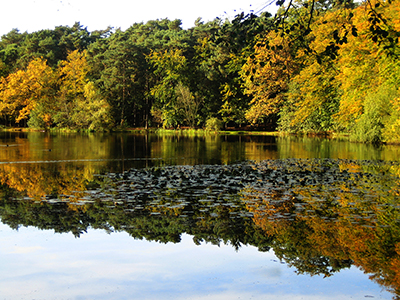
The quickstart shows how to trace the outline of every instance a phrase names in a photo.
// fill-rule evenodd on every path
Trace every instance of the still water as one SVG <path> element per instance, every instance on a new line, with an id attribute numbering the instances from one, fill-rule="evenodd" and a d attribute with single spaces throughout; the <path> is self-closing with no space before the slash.
<path id="1" fill-rule="evenodd" d="M 33 132 L 29 133 L 0 133 L 0 170 L 1 188 L 0 211 L 0 263 L 0 299 L 392 299 L 400 296 L 400 146 L 375 147 L 343 141 L 314 138 L 209 135 L 205 136 L 116 134 L 54 134 Z"/>

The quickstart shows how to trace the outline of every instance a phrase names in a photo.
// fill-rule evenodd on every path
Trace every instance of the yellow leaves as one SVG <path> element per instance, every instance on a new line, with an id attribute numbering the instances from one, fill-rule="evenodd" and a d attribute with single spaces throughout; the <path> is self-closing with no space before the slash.
<path id="1" fill-rule="evenodd" d="M 157 69 L 156 73 L 161 73 L 166 72 L 169 77 L 180 71 L 184 67 L 186 63 L 186 59 L 183 54 L 183 50 L 177 49 L 172 50 L 166 50 L 162 52 L 152 52 L 149 57 L 151 62 L 155 65 Z"/>
<path id="2" fill-rule="evenodd" d="M 349 128 L 353 127 L 365 112 L 366 99 L 372 94 L 376 93 L 383 84 L 397 73 L 396 68 L 391 66 L 393 62 L 392 58 L 383 53 L 383 44 L 375 43 L 370 29 L 375 26 L 371 21 L 371 14 L 367 14 L 364 5 L 353 10 L 354 16 L 351 23 L 357 28 L 357 36 L 348 35 L 348 42 L 340 46 L 338 64 L 339 68 L 339 72 L 335 79 L 340 83 L 342 93 L 339 111 L 336 116 L 336 120 Z M 386 21 L 378 23 L 381 28 L 390 32 L 394 19 L 399 19 L 399 16 L 393 16 L 392 11 L 398 9 L 399 1 L 393 1 L 391 5 L 382 5 L 375 9 L 376 13 L 381 14 Z M 376 0 L 369 3 L 374 7 Z M 394 78 L 393 81 L 398 81 Z"/>
<path id="3" fill-rule="evenodd" d="M 400 97 L 396 97 L 396 98 L 391 101 L 391 102 L 393 106 L 393 110 L 399 113 L 400 113 Z M 400 94 L 400 89 L 399 87 L 398 93 Z"/>
<path id="4" fill-rule="evenodd" d="M 211 54 L 208 52 L 212 51 L 209 49 L 211 48 L 209 38 L 207 37 L 202 38 L 204 39 L 199 38 L 197 41 L 198 45 L 195 45 L 194 48 L 196 50 L 196 54 L 199 58 L 204 59 L 205 59 Z"/>
<path id="5" fill-rule="evenodd" d="M 264 117 L 275 113 L 278 112 L 278 107 L 281 102 L 279 97 L 274 99 L 264 99 L 264 101 L 260 101 L 258 102 L 257 103 L 255 99 L 253 99 L 252 104 L 249 109 L 246 113 L 245 115 L 246 119 L 253 123 L 253 124 Z"/>
<path id="6" fill-rule="evenodd" d="M 388 12 L 391 13 L 393 25 L 393 29 L 398 32 L 400 32 L 400 6 L 398 2 L 398 1 L 394 3 L 393 8 Z"/>
<path id="7" fill-rule="evenodd" d="M 45 113 L 43 117 L 43 121 L 47 124 L 48 127 L 50 125 L 52 121 L 52 117 L 49 113 Z"/>
<path id="8" fill-rule="evenodd" d="M 281 38 L 272 31 L 265 40 L 270 46 L 262 45 L 256 46 L 254 56 L 250 56 L 247 60 L 246 64 L 242 67 L 241 75 L 245 83 L 245 93 L 254 96 L 250 104 L 250 108 L 245 117 L 251 122 L 255 123 L 261 118 L 277 113 L 281 104 L 283 103 L 285 95 L 284 94 L 288 88 L 288 83 L 291 76 L 297 68 L 297 66 L 293 59 L 290 49 L 288 41 Z"/>
<path id="9" fill-rule="evenodd" d="M 333 81 L 335 70 L 330 64 L 319 64 L 316 60 L 305 67 L 296 75 L 291 79 L 291 87 L 288 96 L 288 101 L 293 104 L 294 108 L 293 111 L 293 115 L 290 120 L 291 126 L 295 126 L 304 122 L 312 115 L 318 111 L 328 103 L 334 103 L 336 87 L 335 85 L 335 81 Z M 327 116 L 333 112 L 325 112 Z"/>
<path id="10" fill-rule="evenodd" d="M 72 51 L 68 56 L 66 60 L 59 63 L 57 70 L 53 70 L 47 65 L 45 60 L 39 58 L 31 61 L 25 70 L 19 70 L 5 78 L 0 79 L 0 114 L 11 116 L 18 122 L 24 119 L 29 119 L 30 126 L 41 128 L 46 128 L 55 124 L 61 127 L 68 127 L 98 129 L 103 129 L 111 124 L 110 106 L 99 94 L 94 84 L 88 80 L 89 66 L 86 59 L 86 52 Z"/>
<path id="11" fill-rule="evenodd" d="M 253 123 L 280 110 L 280 125 L 282 130 L 307 131 L 318 130 L 322 131 L 343 130 L 350 132 L 357 130 L 355 124 L 365 115 L 367 99 L 386 83 L 398 88 L 400 77 L 398 58 L 399 52 L 398 34 L 400 26 L 400 14 L 399 1 L 373 1 L 367 2 L 374 10 L 372 11 L 363 4 L 354 9 L 348 8 L 337 8 L 324 11 L 317 15 L 310 25 L 311 32 L 302 38 L 297 37 L 289 42 L 296 29 L 294 25 L 282 38 L 279 33 L 271 32 L 254 49 L 254 54 L 250 56 L 242 69 L 241 75 L 245 83 L 245 92 L 253 98 L 245 118 Z M 392 116 L 390 135 L 394 136 L 399 127 L 399 122 Z M 394 55 L 390 56 L 384 47 L 390 45 Z M 374 12 L 381 15 L 373 17 Z M 380 4 L 375 8 L 375 2 Z M 377 37 L 377 32 L 382 37 Z"/>
<path id="12" fill-rule="evenodd" d="M 73 108 L 71 112 L 71 119 L 73 122 L 75 127 L 82 128 L 87 128 L 91 130 L 103 130 L 109 127 L 112 123 L 111 118 L 111 108 L 109 104 L 100 94 L 93 82 L 89 82 L 83 86 L 84 97 L 75 102 Z"/>
<path id="13" fill-rule="evenodd" d="M 61 80 L 61 90 L 65 90 L 65 92 L 75 94 L 83 92 L 85 84 L 88 82 L 87 75 L 89 68 L 86 59 L 86 51 L 80 52 L 77 49 L 69 54 L 66 61 L 61 61 L 59 65 L 58 71 L 59 77 Z"/>
<path id="14" fill-rule="evenodd" d="M 326 48 L 330 43 L 335 42 L 334 33 L 339 38 L 343 38 L 350 25 L 348 21 L 349 9 L 340 9 L 326 12 L 311 25 L 313 39 L 310 44 L 310 48 L 313 49 L 316 53 L 320 53 L 324 52 Z"/>
<path id="15" fill-rule="evenodd" d="M 0 106 L 2 114 L 9 114 L 14 116 L 17 122 L 27 118 L 30 113 L 39 102 L 47 100 L 52 97 L 51 90 L 55 80 L 55 75 L 51 68 L 47 65 L 45 60 L 39 58 L 31 61 L 26 70 L 20 70 L 3 79 L 0 85 L 0 98 L 1 104 Z"/>
<path id="16" fill-rule="evenodd" d="M 96 88 L 93 82 L 88 82 L 84 87 L 84 94 L 85 98 L 93 99 L 95 96 L 97 92 Z"/>
<path id="17" fill-rule="evenodd" d="M 400 97 L 397 97 L 391 100 L 392 109 L 392 112 L 390 117 L 382 133 L 384 141 L 388 143 L 398 143 L 400 140 Z M 400 90 L 399 88 L 398 93 L 400 96 Z"/>
<path id="18" fill-rule="evenodd" d="M 86 51 L 80 52 L 76 51 L 69 53 L 66 61 L 60 61 L 57 72 L 58 73 L 59 89 L 57 92 L 57 102 L 56 107 L 54 107 L 55 114 L 57 115 L 56 120 L 62 127 L 71 127 L 77 124 L 72 123 L 79 121 L 79 123 L 84 121 L 77 119 L 71 123 L 74 112 L 78 107 L 82 101 L 85 102 L 84 96 L 85 92 L 85 88 L 88 81 L 87 75 L 89 70 L 89 67 L 86 58 Z M 84 116 L 85 121 L 88 116 Z M 81 128 L 81 123 L 77 126 Z"/>

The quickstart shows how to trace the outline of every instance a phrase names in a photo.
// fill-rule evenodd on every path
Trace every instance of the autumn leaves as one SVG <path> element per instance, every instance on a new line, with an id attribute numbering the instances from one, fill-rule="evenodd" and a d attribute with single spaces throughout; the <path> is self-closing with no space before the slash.
<path id="1" fill-rule="evenodd" d="M 64 128 L 97 130 L 121 127 L 205 127 L 211 123 L 232 127 L 246 125 L 268 124 L 281 131 L 311 134 L 348 133 L 354 141 L 400 143 L 400 108 L 399 103 L 400 71 L 399 54 L 400 10 L 398 1 L 372 1 L 362 4 L 346 1 L 340 4 L 330 1 L 290 2 L 290 8 L 282 8 L 280 24 L 268 14 L 244 16 L 240 15 L 230 21 L 215 20 L 207 23 L 197 22 L 195 27 L 187 30 L 181 29 L 179 21 L 160 20 L 134 24 L 126 31 L 108 29 L 102 32 L 89 33 L 78 23 L 72 28 L 58 28 L 33 34 L 11 32 L 0 40 L 0 117 L 5 125 L 26 124 L 35 128 Z"/>
<path id="2" fill-rule="evenodd" d="M 299 38 L 305 31 L 298 26 L 304 7 L 297 8 L 296 18 L 294 7 L 288 17 L 285 32 L 269 32 L 255 48 L 255 56 L 248 59 L 243 69 L 246 90 L 253 98 L 247 116 L 254 123 L 264 115 L 279 113 L 280 131 L 311 133 L 340 132 L 349 133 L 353 140 L 368 142 L 399 142 L 398 112 L 399 84 L 398 38 L 399 34 L 399 1 L 380 2 L 370 1 L 359 6 L 332 7 L 328 9 L 319 9 L 305 35 Z"/>
<path id="3" fill-rule="evenodd" d="M 1 79 L 0 88 L 0 111 L 3 116 L 14 118 L 16 122 L 27 121 L 30 126 L 38 128 L 47 128 L 55 126 L 71 128 L 80 128 L 99 129 L 107 127 L 111 121 L 109 117 L 109 106 L 106 101 L 102 99 L 93 83 L 88 80 L 89 67 L 86 60 L 86 52 L 74 51 L 69 53 L 66 61 L 61 61 L 54 71 L 43 58 L 37 58 L 31 61 L 26 68 Z"/>

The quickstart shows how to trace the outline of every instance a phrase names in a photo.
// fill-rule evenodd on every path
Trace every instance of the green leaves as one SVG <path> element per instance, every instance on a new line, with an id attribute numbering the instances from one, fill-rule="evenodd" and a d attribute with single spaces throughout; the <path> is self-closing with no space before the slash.
<path id="1" fill-rule="evenodd" d="M 274 19 L 268 14 L 254 15 L 241 13 L 231 20 L 223 21 L 219 19 L 206 23 L 198 21 L 195 27 L 187 30 L 182 29 L 180 20 L 165 19 L 133 24 L 127 31 L 107 29 L 90 33 L 78 22 L 72 27 L 59 26 L 53 30 L 42 30 L 31 34 L 12 31 L 0 40 L 0 76 L 6 76 L 24 69 L 36 58 L 43 57 L 54 71 L 75 50 L 82 54 L 86 48 L 89 71 L 86 79 L 79 84 L 68 79 L 68 73 L 62 74 L 65 78 L 57 83 L 62 86 L 67 112 L 74 94 L 81 98 L 86 81 L 92 82 L 110 107 L 114 123 L 123 126 L 158 126 L 166 119 L 171 126 L 204 126 L 207 119 L 216 118 L 231 126 L 239 126 L 251 123 L 275 123 L 281 109 L 302 101 L 288 100 L 289 87 L 298 75 L 306 77 L 309 71 L 322 81 L 320 86 L 308 84 L 313 78 L 304 83 L 311 90 L 302 95 L 312 95 L 336 95 L 333 90 L 340 88 L 347 99 L 347 92 L 355 94 L 364 89 L 346 88 L 350 85 L 344 79 L 347 66 L 353 71 L 351 77 L 356 78 L 362 61 L 370 61 L 373 52 L 394 57 L 398 55 L 399 26 L 397 2 L 368 2 L 357 6 L 349 0 L 330 2 L 319 1 L 301 2 L 278 0 L 276 4 L 281 7 Z M 351 111 L 355 114 L 361 113 L 362 101 L 357 97 L 345 100 L 343 111 Z M 335 83 L 340 82 L 342 86 L 327 84 L 322 74 L 328 70 L 337 70 L 337 77 L 324 76 Z M 320 112 L 314 120 L 322 118 L 324 124 L 333 124 L 325 119 L 333 114 Z M 310 108 L 320 100 L 311 101 L 303 106 Z M 319 66 L 319 70 L 310 71 L 314 63 Z M 335 96 L 331 103 L 338 103 Z"/>

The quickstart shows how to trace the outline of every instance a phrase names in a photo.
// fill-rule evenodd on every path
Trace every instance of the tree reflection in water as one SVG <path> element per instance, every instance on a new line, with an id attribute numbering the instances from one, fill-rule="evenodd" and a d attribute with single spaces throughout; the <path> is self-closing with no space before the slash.
<path id="1" fill-rule="evenodd" d="M 375 281 L 393 293 L 396 298 L 400 293 L 400 243 L 399 164 L 391 162 L 320 159 L 287 159 L 224 165 L 168 166 L 129 170 L 123 173 L 93 174 L 81 179 L 70 173 L 40 172 L 40 168 L 35 168 L 36 178 L 55 184 L 42 189 L 37 185 L 16 186 L 10 173 L 3 173 L 2 198 L 0 206 L 1 221 L 13 228 L 32 225 L 40 229 L 53 229 L 57 232 L 70 232 L 79 238 L 89 227 L 109 231 L 125 231 L 135 238 L 166 243 L 178 243 L 183 233 L 191 234 L 195 243 L 229 244 L 238 249 L 243 245 L 254 245 L 261 251 L 267 251 L 272 248 L 277 256 L 301 273 L 329 276 L 352 265 L 359 267 Z M 19 176 L 33 167 L 28 165 L 28 169 L 18 171 Z"/>

